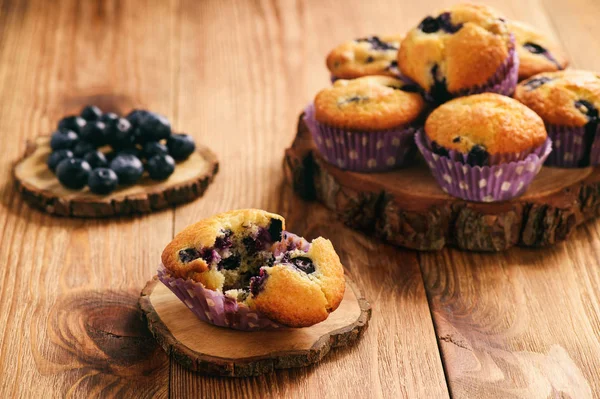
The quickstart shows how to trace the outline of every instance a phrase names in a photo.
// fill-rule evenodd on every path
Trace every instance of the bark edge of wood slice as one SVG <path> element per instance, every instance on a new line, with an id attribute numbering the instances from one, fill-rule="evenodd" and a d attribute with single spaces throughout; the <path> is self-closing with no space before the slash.
<path id="1" fill-rule="evenodd" d="M 299 329 L 287 329 L 247 332 L 213 326 L 200 320 L 155 276 L 142 290 L 139 300 L 139 306 L 152 334 L 166 353 L 188 369 L 209 375 L 233 377 L 247 377 L 260 375 L 280 369 L 303 367 L 319 362 L 335 347 L 349 346 L 357 342 L 367 328 L 371 315 L 371 306 L 353 282 L 346 275 L 346 290 L 345 295 L 337 310 L 331 313 L 326 320 L 313 326 Z"/>
<path id="2" fill-rule="evenodd" d="M 196 150 L 187 160 L 177 163 L 176 169 L 169 179 L 163 182 L 153 181 L 145 175 L 138 184 L 119 188 L 109 195 L 104 196 L 92 194 L 87 187 L 81 190 L 70 190 L 60 185 L 56 177 L 46 166 L 46 159 L 51 151 L 48 136 L 41 136 L 33 141 L 28 141 L 25 153 L 13 166 L 13 177 L 17 191 L 28 204 L 47 213 L 59 216 L 90 218 L 100 218 L 144 214 L 161 210 L 173 206 L 189 202 L 202 196 L 218 172 L 219 165 L 216 155 L 207 147 L 198 144 Z"/>
<path id="3" fill-rule="evenodd" d="M 543 247 L 566 240 L 578 225 L 600 215 L 600 167 L 569 169 L 544 167 L 526 192 L 520 197 L 509 201 L 493 203 L 476 203 L 449 196 L 441 190 L 423 160 L 417 160 L 413 166 L 387 173 L 366 174 L 344 171 L 323 161 L 300 114 L 297 132 L 291 147 L 286 149 L 283 165 L 286 180 L 298 195 L 307 200 L 317 200 L 336 213 L 339 219 L 350 227 L 371 234 L 388 243 L 417 250 L 439 250 L 447 246 L 474 251 L 502 251 L 516 245 L 527 247 Z"/>

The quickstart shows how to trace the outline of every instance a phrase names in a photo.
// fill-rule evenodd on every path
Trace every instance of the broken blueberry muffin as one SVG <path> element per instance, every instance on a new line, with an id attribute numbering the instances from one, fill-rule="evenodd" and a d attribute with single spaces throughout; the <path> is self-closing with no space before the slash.
<path id="1" fill-rule="evenodd" d="M 357 39 L 343 43 L 330 52 L 326 59 L 326 63 L 331 75 L 333 81 L 340 79 L 352 79 L 365 76 L 378 75 L 398 77 L 399 73 L 397 62 L 397 55 L 403 36 L 399 35 L 391 36 L 371 36 Z"/>
<path id="2" fill-rule="evenodd" d="M 440 106 L 430 114 L 425 123 L 424 130 L 417 133 L 416 139 L 417 145 L 428 163 L 433 174 L 444 191 L 448 193 L 468 200 L 489 202 L 509 199 L 522 194 L 538 172 L 543 162 L 551 151 L 551 143 L 547 136 L 543 121 L 536 113 L 514 99 L 494 93 L 484 93 L 455 99 Z"/>
<path id="3" fill-rule="evenodd" d="M 201 319 L 216 325 L 245 330 L 282 326 L 297 327 L 309 326 L 325 320 L 339 305 L 344 295 L 345 283 L 343 268 L 330 241 L 320 237 L 310 242 L 285 230 L 285 221 L 281 216 L 260 210 L 248 209 L 228 212 L 211 217 L 188 227 L 178 234 L 163 252 L 159 278 Z"/>
<path id="4" fill-rule="evenodd" d="M 416 129 L 421 125 L 426 105 L 417 87 L 398 79 L 386 76 L 368 76 L 350 80 L 338 80 L 332 86 L 320 91 L 315 98 L 314 102 L 305 109 L 304 121 L 311 132 L 320 154 L 330 163 L 344 169 L 360 172 L 373 172 L 390 170 L 401 166 L 410 160 L 415 151 L 413 136 Z"/>
<path id="5" fill-rule="evenodd" d="M 522 22 L 516 21 L 507 21 L 508 30 L 514 34 L 519 61 L 519 70 L 518 74 L 519 80 L 526 79 L 536 74 L 544 72 L 551 72 L 565 69 L 568 65 L 568 60 L 564 51 L 557 43 L 532 27 Z"/>
<path id="6" fill-rule="evenodd" d="M 409 31 L 402 43 L 398 55 L 398 63 L 401 73 L 421 86 L 427 93 L 429 99 L 437 103 L 441 103 L 455 97 L 485 92 L 494 92 L 511 96 L 516 86 L 519 60 L 515 48 L 513 35 L 508 31 L 505 21 L 496 11 L 485 5 L 459 4 L 424 18 L 418 26 Z"/>
<path id="7" fill-rule="evenodd" d="M 600 75 L 593 72 L 578 70 L 566 70 L 538 74 L 520 83 L 517 88 L 515 98 L 535 111 L 544 120 L 549 135 L 553 142 L 554 150 L 548 160 L 547 165 L 566 167 L 582 167 L 600 164 L 599 114 L 600 104 Z"/>

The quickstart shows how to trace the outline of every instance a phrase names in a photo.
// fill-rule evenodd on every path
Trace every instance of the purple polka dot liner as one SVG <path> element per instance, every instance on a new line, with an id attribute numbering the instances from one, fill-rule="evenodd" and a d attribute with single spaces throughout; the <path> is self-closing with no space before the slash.
<path id="1" fill-rule="evenodd" d="M 549 138 L 540 146 L 536 148 L 524 159 L 512 162 L 495 164 L 488 166 L 470 166 L 458 160 L 463 155 L 450 149 L 449 156 L 441 156 L 432 152 L 427 143 L 423 130 L 419 130 L 415 136 L 417 146 L 429 166 L 434 177 L 444 192 L 456 197 L 475 202 L 492 202 L 509 200 L 523 194 L 540 170 L 544 162 L 552 150 L 552 142 Z"/>
<path id="2" fill-rule="evenodd" d="M 416 152 L 414 141 L 414 135 L 417 129 L 413 126 L 377 131 L 353 131 L 332 127 L 316 121 L 314 105 L 312 103 L 305 108 L 304 120 L 320 153 L 325 159 L 329 163 L 345 170 L 367 173 L 389 171 L 403 166 L 412 160 Z"/>
<path id="3" fill-rule="evenodd" d="M 587 126 L 577 127 L 546 124 L 546 128 L 548 135 L 553 141 L 553 151 L 546 161 L 546 165 L 567 168 L 572 168 L 592 166 L 600 164 L 600 125 L 591 125 L 590 137 L 586 137 L 589 127 Z"/>
<path id="4" fill-rule="evenodd" d="M 246 304 L 240 303 L 221 292 L 204 288 L 202 284 L 189 279 L 175 278 L 170 275 L 165 267 L 161 264 L 158 270 L 158 279 L 177 296 L 199 319 L 210 324 L 217 326 L 246 331 L 254 331 L 266 329 L 271 329 L 284 328 L 283 326 L 250 309 Z"/>

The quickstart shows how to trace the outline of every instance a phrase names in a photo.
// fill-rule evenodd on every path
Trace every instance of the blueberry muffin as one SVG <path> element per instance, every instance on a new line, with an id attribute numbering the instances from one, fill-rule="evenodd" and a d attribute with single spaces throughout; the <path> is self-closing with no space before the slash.
<path id="1" fill-rule="evenodd" d="M 519 57 L 519 71 L 518 76 L 519 80 L 526 79 L 536 74 L 543 72 L 551 72 L 565 69 L 568 65 L 568 60 L 565 53 L 557 43 L 541 33 L 534 28 L 522 22 L 516 21 L 507 21 L 508 30 L 513 33 L 515 38 L 517 52 Z"/>
<path id="2" fill-rule="evenodd" d="M 260 210 L 248 209 L 226 212 L 201 221 L 188 227 L 178 234 L 164 250 L 162 256 L 163 269 L 159 273 L 159 278 L 171 289 L 202 319 L 217 325 L 247 330 L 278 326 L 301 327 L 309 326 L 325 320 L 339 305 L 344 295 L 345 282 L 342 264 L 330 241 L 320 237 L 310 242 L 285 230 L 285 221 L 281 216 Z"/>
<path id="3" fill-rule="evenodd" d="M 403 36 L 399 35 L 391 36 L 372 36 L 353 40 L 344 43 L 332 50 L 327 57 L 326 62 L 328 68 L 331 74 L 332 81 L 339 79 L 352 79 L 365 76 L 378 75 L 398 77 L 399 73 L 397 62 L 397 55 Z"/>
<path id="4" fill-rule="evenodd" d="M 544 120 L 548 133 L 554 144 L 554 150 L 547 162 L 548 165 L 566 167 L 582 167 L 600 164 L 600 143 L 598 129 L 600 102 L 600 75 L 593 72 L 578 70 L 567 70 L 538 74 L 520 83 L 517 88 L 515 98 L 532 109 Z"/>
<path id="5" fill-rule="evenodd" d="M 430 114 L 425 123 L 424 130 L 418 133 L 416 139 L 418 147 L 428 163 L 434 176 L 444 191 L 467 200 L 490 202 L 509 199 L 522 194 L 538 172 L 544 160 L 551 151 L 551 146 L 542 120 L 536 113 L 512 98 L 492 93 L 484 93 L 455 99 L 440 106 Z"/>
<path id="6" fill-rule="evenodd" d="M 422 87 L 427 93 L 430 100 L 440 103 L 456 97 L 484 92 L 494 92 L 511 96 L 516 86 L 519 63 L 513 36 L 508 30 L 504 19 L 492 9 L 483 5 L 459 4 L 423 19 L 418 26 L 409 31 L 402 43 L 398 55 L 398 63 L 401 73 Z"/>
<path id="7" fill-rule="evenodd" d="M 426 109 L 425 102 L 415 86 L 395 78 L 383 76 L 369 76 L 350 80 L 338 80 L 333 85 L 319 92 L 313 103 L 306 108 L 304 120 L 311 133 L 321 155 L 330 163 L 344 169 L 362 172 L 386 171 L 401 166 L 409 160 L 414 151 L 414 142 L 413 138 L 415 130 L 422 122 L 422 118 Z"/>

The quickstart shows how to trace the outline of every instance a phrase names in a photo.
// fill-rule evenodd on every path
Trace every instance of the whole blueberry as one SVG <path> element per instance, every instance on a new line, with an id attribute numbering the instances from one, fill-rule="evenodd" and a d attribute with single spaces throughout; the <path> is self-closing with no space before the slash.
<path id="1" fill-rule="evenodd" d="M 109 126 L 114 122 L 119 119 L 119 116 L 115 113 L 111 112 L 107 112 L 109 113 L 102 114 L 99 120 L 103 122 L 108 126 Z"/>
<path id="2" fill-rule="evenodd" d="M 89 164 L 85 160 L 78 158 L 66 158 L 61 161 L 56 168 L 56 175 L 61 184 L 67 188 L 76 189 L 81 189 L 86 185 L 91 168 Z"/>
<path id="3" fill-rule="evenodd" d="M 193 137 L 189 135 L 185 134 L 173 134 L 167 141 L 167 146 L 169 150 L 169 154 L 176 160 L 178 161 L 187 159 L 195 150 L 195 143 Z"/>
<path id="4" fill-rule="evenodd" d="M 174 159 L 170 156 L 165 154 L 157 154 L 148 159 L 146 166 L 146 168 L 148 171 L 150 178 L 154 180 L 165 180 L 174 172 L 175 168 L 175 163 Z"/>
<path id="5" fill-rule="evenodd" d="M 80 138 L 93 144 L 99 146 L 103 145 L 107 143 L 107 135 L 106 126 L 104 122 L 98 121 L 90 121 L 83 127 L 80 133 Z"/>
<path id="6" fill-rule="evenodd" d="M 164 116 L 153 112 L 150 112 L 138 121 L 137 127 L 139 130 L 139 135 L 138 140 L 142 143 L 161 140 L 169 138 L 171 135 L 171 125 L 168 119 Z"/>
<path id="7" fill-rule="evenodd" d="M 95 150 L 95 151 L 88 152 L 84 157 L 83 159 L 88 162 L 93 169 L 98 168 L 104 168 L 108 166 L 108 162 L 105 155 L 100 151 L 99 150 Z"/>
<path id="8" fill-rule="evenodd" d="M 116 173 L 121 184 L 134 184 L 140 179 L 144 171 L 144 167 L 140 159 L 133 155 L 127 154 L 118 154 L 110 163 L 110 168 Z"/>
<path id="9" fill-rule="evenodd" d="M 102 115 L 101 109 L 96 106 L 92 105 L 88 105 L 82 109 L 80 116 L 89 122 L 98 120 Z"/>
<path id="10" fill-rule="evenodd" d="M 77 134 L 71 130 L 58 130 L 52 134 L 51 138 L 50 145 L 53 150 L 64 149 L 72 149 L 77 143 L 79 139 Z"/>
<path id="11" fill-rule="evenodd" d="M 74 156 L 73 152 L 68 149 L 60 149 L 55 151 L 50 154 L 47 160 L 47 165 L 50 170 L 54 172 L 58 164 L 63 160 L 69 158 L 73 158 Z"/>
<path id="12" fill-rule="evenodd" d="M 107 126 L 107 135 L 109 144 L 114 148 L 118 148 L 131 147 L 134 143 L 134 139 L 132 126 L 130 122 L 125 118 L 119 118 Z"/>
<path id="13" fill-rule="evenodd" d="M 87 183 L 89 187 L 91 192 L 98 194 L 105 195 L 110 193 L 116 189 L 119 182 L 117 174 L 113 170 L 106 168 L 94 168 L 89 175 Z"/>
<path id="14" fill-rule="evenodd" d="M 165 155 L 168 154 L 168 149 L 165 145 L 160 143 L 161 142 L 148 142 L 143 145 L 143 153 L 146 158 L 150 158 L 154 155 L 161 154 Z"/>
<path id="15" fill-rule="evenodd" d="M 80 140 L 72 149 L 75 157 L 82 158 L 89 152 L 94 151 L 95 151 L 97 147 L 93 144 L 89 142 Z"/>
<path id="16" fill-rule="evenodd" d="M 150 112 L 146 110 L 137 109 L 133 109 L 130 113 L 126 115 L 126 119 L 132 124 L 132 126 L 136 127 L 140 124 L 143 119 L 145 119 Z"/>
<path id="17" fill-rule="evenodd" d="M 81 130 L 86 124 L 86 120 L 79 116 L 73 116 L 69 116 L 65 117 L 59 121 L 58 126 L 58 130 L 71 130 L 79 134 Z"/>

